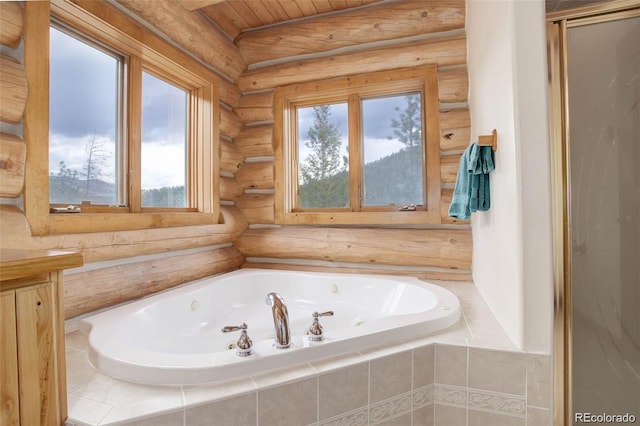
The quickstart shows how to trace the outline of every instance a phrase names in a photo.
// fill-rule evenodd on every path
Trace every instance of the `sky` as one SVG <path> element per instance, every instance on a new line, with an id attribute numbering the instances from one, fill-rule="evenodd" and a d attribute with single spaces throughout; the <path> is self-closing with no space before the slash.
<path id="1" fill-rule="evenodd" d="M 85 165 L 87 143 L 93 139 L 104 154 L 115 158 L 118 116 L 116 105 L 116 98 L 118 91 L 118 60 L 113 56 L 79 41 L 55 29 L 51 29 L 50 91 L 50 173 L 58 174 L 59 161 L 64 161 L 67 167 L 77 171 L 81 175 Z M 142 165 L 143 188 L 154 188 L 184 185 L 185 175 L 185 154 L 182 148 L 185 138 L 185 124 L 183 120 L 171 121 L 172 116 L 186 117 L 186 93 L 146 73 L 143 76 L 143 154 L 145 158 Z M 114 162 L 110 162 L 110 167 L 105 167 L 102 179 L 113 183 L 116 175 Z"/>
<path id="2" fill-rule="evenodd" d="M 364 154 L 365 163 L 369 163 L 398 151 L 405 145 L 394 136 L 394 130 L 391 125 L 392 118 L 398 119 L 401 112 L 407 107 L 404 95 L 399 96 L 387 97 L 366 100 L 363 115 L 364 143 L 365 147 Z M 314 125 L 313 108 L 298 108 L 299 150 L 299 157 L 302 161 L 311 151 L 304 144 L 309 140 L 307 136 L 309 129 Z M 343 155 L 347 155 L 347 104 L 335 104 L 331 106 L 330 122 L 338 128 L 343 136 Z"/>

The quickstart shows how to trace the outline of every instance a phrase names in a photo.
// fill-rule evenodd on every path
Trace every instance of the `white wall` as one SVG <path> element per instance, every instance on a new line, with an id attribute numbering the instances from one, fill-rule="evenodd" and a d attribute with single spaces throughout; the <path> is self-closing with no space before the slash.
<path id="1" fill-rule="evenodd" d="M 473 246 L 473 275 L 475 284 L 517 347 L 533 352 L 550 353 L 552 330 L 552 299 L 551 204 L 546 72 L 546 39 L 544 19 L 544 2 L 540 0 L 467 0 L 467 29 L 472 135 L 489 134 L 494 127 L 498 132 L 498 149 L 496 153 L 496 169 L 491 176 L 491 210 L 472 214 Z"/>

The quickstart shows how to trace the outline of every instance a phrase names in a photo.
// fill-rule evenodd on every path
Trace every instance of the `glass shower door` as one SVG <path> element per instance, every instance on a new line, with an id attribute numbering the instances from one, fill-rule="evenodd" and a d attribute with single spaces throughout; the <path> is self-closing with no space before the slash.
<path id="1" fill-rule="evenodd" d="M 569 102 L 570 207 L 571 251 L 571 356 L 574 423 L 578 423 L 574 413 L 590 413 L 594 415 L 633 414 L 640 422 L 640 17 L 636 17 L 571 26 L 567 29 L 567 47 Z"/>

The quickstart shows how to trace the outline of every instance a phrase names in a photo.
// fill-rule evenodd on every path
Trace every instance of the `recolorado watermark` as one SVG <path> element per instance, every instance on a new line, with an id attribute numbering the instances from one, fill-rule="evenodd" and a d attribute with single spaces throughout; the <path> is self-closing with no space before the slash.
<path id="1" fill-rule="evenodd" d="M 586 412 L 575 412 L 574 415 L 574 423 L 636 423 L 636 416 L 630 413 L 620 414 L 608 414 L 606 413 L 598 414 Z"/>

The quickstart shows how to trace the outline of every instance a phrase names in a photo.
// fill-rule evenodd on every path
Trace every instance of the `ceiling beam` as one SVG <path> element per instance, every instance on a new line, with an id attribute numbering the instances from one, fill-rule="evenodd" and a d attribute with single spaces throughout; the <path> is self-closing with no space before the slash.
<path id="1" fill-rule="evenodd" d="M 202 8 L 208 6 L 218 4 L 227 0 L 179 0 L 183 7 L 190 11 Z"/>
<path id="2" fill-rule="evenodd" d="M 119 4 L 144 20 L 161 32 L 181 47 L 228 77 L 233 81 L 245 70 L 246 65 L 237 48 L 223 33 L 210 24 L 207 19 L 196 12 L 190 12 L 174 1 L 164 0 L 155 0 L 152 8 L 147 0 L 116 0 Z"/>
<path id="3" fill-rule="evenodd" d="M 307 54 L 312 54 L 370 43 L 461 29 L 465 28 L 465 0 L 404 0 L 399 2 L 380 2 L 365 8 L 347 9 L 335 14 L 319 15 L 311 18 L 258 29 L 242 33 L 235 41 L 248 65 L 256 63 Z"/>

